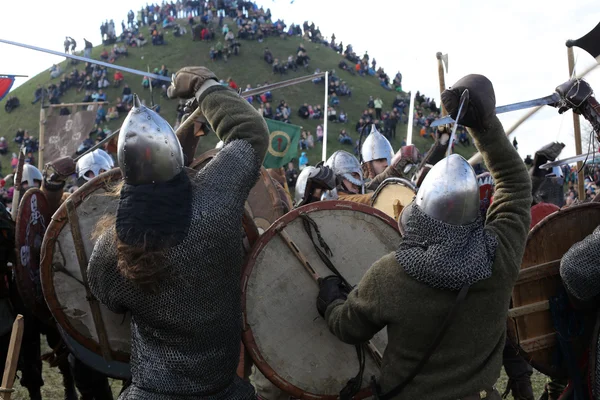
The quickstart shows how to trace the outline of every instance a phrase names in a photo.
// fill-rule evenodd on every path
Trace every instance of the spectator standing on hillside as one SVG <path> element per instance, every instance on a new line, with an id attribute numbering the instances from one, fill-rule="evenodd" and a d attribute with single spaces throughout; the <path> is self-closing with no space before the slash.
<path id="1" fill-rule="evenodd" d="M 84 50 L 84 57 L 89 58 L 91 58 L 91 55 L 93 47 L 92 43 L 88 41 L 88 40 L 84 38 L 85 47 Z"/>
<path id="2" fill-rule="evenodd" d="M 293 162 L 288 162 L 288 167 L 286 173 L 286 180 L 290 191 L 294 189 L 298 176 L 298 172 L 295 168 Z"/>
<path id="3" fill-rule="evenodd" d="M 67 54 L 69 53 L 70 41 L 68 37 L 65 37 L 64 44 L 63 42 L 65 53 Z"/>
<path id="4" fill-rule="evenodd" d="M 71 54 L 75 54 L 75 50 L 76 50 L 77 43 L 72 37 L 68 37 L 69 41 L 70 39 L 71 49 Z"/>
<path id="5" fill-rule="evenodd" d="M 379 97 L 377 97 L 374 101 L 374 106 L 376 114 L 376 118 L 381 120 L 382 116 L 383 100 Z"/>

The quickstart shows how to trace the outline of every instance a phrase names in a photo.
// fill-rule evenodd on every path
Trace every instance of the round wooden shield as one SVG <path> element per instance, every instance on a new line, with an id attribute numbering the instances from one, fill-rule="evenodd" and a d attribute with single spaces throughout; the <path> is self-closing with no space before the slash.
<path id="1" fill-rule="evenodd" d="M 244 313 L 244 343 L 256 366 L 273 384 L 292 396 L 301 399 L 336 399 L 340 391 L 357 373 L 359 366 L 354 346 L 343 343 L 330 332 L 324 319 L 319 316 L 316 305 L 319 288 L 316 278 L 333 274 L 320 259 L 304 227 L 303 218 L 307 216 L 315 222 L 322 238 L 331 250 L 330 260 L 351 285 L 356 285 L 371 265 L 381 257 L 397 249 L 401 239 L 396 222 L 381 211 L 356 203 L 341 201 L 321 201 L 295 209 L 276 221 L 261 237 L 254 247 L 243 270 L 242 301 Z M 356 395 L 356 399 L 370 396 L 369 380 L 372 375 L 380 376 L 376 352 L 383 353 L 387 344 L 387 334 L 385 328 L 371 340 L 373 352 L 367 352 L 362 390 Z M 314 228 L 312 232 L 317 244 Z"/>
<path id="2" fill-rule="evenodd" d="M 382 182 L 372 196 L 371 206 L 385 213 L 396 220 L 397 220 L 400 212 L 403 208 L 412 202 L 416 194 L 416 190 L 412 183 L 406 179 L 393 177 L 395 178 L 388 178 Z"/>
<path id="3" fill-rule="evenodd" d="M 53 320 L 44 298 L 40 276 L 40 267 L 42 244 L 45 232 L 51 220 L 50 210 L 46 197 L 42 191 L 36 188 L 27 190 L 21 200 L 18 210 L 16 225 L 16 241 L 17 261 L 15 271 L 15 280 L 18 291 L 26 307 L 33 312 L 36 317 L 43 321 Z"/>
<path id="4" fill-rule="evenodd" d="M 67 336 L 82 347 L 95 355 L 101 356 L 106 363 L 102 368 L 98 367 L 99 359 L 89 354 L 82 361 L 101 372 L 110 369 L 118 373 L 124 369 L 119 363 L 128 363 L 130 354 L 130 316 L 113 313 L 97 301 L 90 302 L 81 270 L 87 270 L 87 264 L 95 243 L 91 238 L 91 234 L 100 218 L 107 214 L 115 216 L 120 197 L 107 193 L 121 180 L 121 170 L 117 168 L 100 175 L 86 183 L 70 196 L 55 213 L 47 230 L 42 245 L 42 260 L 40 268 L 43 292 L 50 311 Z M 251 245 L 258 239 L 258 231 L 247 212 L 243 217 L 243 227 L 247 238 Z M 195 171 L 188 169 L 188 174 L 193 175 Z M 78 347 L 78 354 L 86 353 Z"/>
<path id="5" fill-rule="evenodd" d="M 518 345 L 524 357 L 538 370 L 544 374 L 557 378 L 567 378 L 566 364 L 560 360 L 555 330 L 551 313 L 549 300 L 561 292 L 563 288 L 559 272 L 561 258 L 574 244 L 582 240 L 600 225 L 600 203 L 585 203 L 557 211 L 547 216 L 530 231 L 518 279 L 514 287 L 512 297 L 512 306 L 508 314 L 508 322 L 509 334 Z M 588 345 L 588 338 L 582 337 L 572 342 L 573 347 L 584 347 Z M 590 315 L 592 327 L 595 315 Z M 582 349 L 574 348 L 576 352 Z"/>
<path id="6" fill-rule="evenodd" d="M 120 197 L 110 195 L 106 192 L 121 180 L 121 172 L 118 168 L 102 174 L 87 182 L 71 195 L 59 208 L 54 215 L 44 238 L 42 254 L 41 274 L 44 296 L 52 314 L 66 334 L 85 348 L 110 360 L 128 363 L 130 348 L 130 317 L 113 313 L 98 301 L 88 301 L 87 278 L 82 273 L 87 271 L 87 264 L 95 243 L 90 237 L 100 218 L 106 214 L 115 215 Z"/>
<path id="7" fill-rule="evenodd" d="M 267 170 L 262 166 L 259 179 L 251 191 L 248 198 L 247 203 L 259 232 L 260 233 L 264 232 L 275 220 L 285 214 L 284 204 L 282 204 L 280 195 Z M 198 157 L 191 163 L 190 168 L 197 170 L 202 169 L 218 153 L 219 149 L 211 149 Z"/>
<path id="8" fill-rule="evenodd" d="M 561 209 L 557 205 L 550 203 L 538 203 L 531 208 L 531 217 L 530 230 L 546 217 L 551 214 Z"/>

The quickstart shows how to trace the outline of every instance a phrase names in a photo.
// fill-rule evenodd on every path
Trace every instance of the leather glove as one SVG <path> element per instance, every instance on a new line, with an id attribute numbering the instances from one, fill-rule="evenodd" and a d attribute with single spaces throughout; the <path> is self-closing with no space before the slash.
<path id="1" fill-rule="evenodd" d="M 196 93 L 206 81 L 212 79 L 218 82 L 216 75 L 206 67 L 184 67 L 178 71 L 173 78 L 171 84 L 167 90 L 167 94 L 169 98 L 181 98 L 188 99 L 194 97 Z"/>
<path id="2" fill-rule="evenodd" d="M 336 300 L 341 299 L 345 300 L 348 296 L 341 279 L 335 275 L 331 275 L 319 280 L 319 293 L 317 299 L 317 309 L 320 315 L 324 318 L 328 306 Z"/>
<path id="3" fill-rule="evenodd" d="M 460 103 L 460 98 L 465 89 L 469 91 L 469 98 L 467 103 L 463 108 L 463 115 L 457 123 L 478 130 L 484 130 L 488 125 L 490 120 L 495 114 L 496 99 L 492 83 L 485 76 L 473 74 L 464 77 L 458 81 L 450 88 L 444 91 L 441 95 L 443 104 L 452 117 L 456 120 Z"/>
<path id="4" fill-rule="evenodd" d="M 544 177 L 546 175 L 552 171 L 540 169 L 539 167 L 544 164 L 550 161 L 554 161 L 559 155 L 565 146 L 565 144 L 557 142 L 554 142 L 546 145 L 536 152 L 534 158 L 534 167 L 532 171 L 532 176 Z"/>
<path id="5" fill-rule="evenodd" d="M 593 93 L 592 89 L 588 83 L 580 79 L 572 79 L 562 84 L 555 89 L 560 96 L 562 101 L 559 104 L 559 113 L 561 114 L 571 108 L 576 112 Z"/>
<path id="6" fill-rule="evenodd" d="M 391 161 L 392 166 L 396 167 L 400 161 L 405 161 L 405 164 L 417 164 L 419 160 L 420 156 L 419 150 L 417 149 L 415 145 L 407 145 L 409 146 L 404 146 L 399 150 L 395 154 Z"/>
<path id="7" fill-rule="evenodd" d="M 44 170 L 44 177 L 47 182 L 60 183 L 64 183 L 71 175 L 75 174 L 76 170 L 76 164 L 72 158 L 68 156 L 65 156 L 46 164 Z"/>
<path id="8" fill-rule="evenodd" d="M 309 176 L 308 183 L 311 188 L 319 188 L 325 190 L 333 190 L 336 186 L 336 177 L 333 171 L 329 166 L 324 166 L 322 162 L 316 165 L 317 171 Z"/>

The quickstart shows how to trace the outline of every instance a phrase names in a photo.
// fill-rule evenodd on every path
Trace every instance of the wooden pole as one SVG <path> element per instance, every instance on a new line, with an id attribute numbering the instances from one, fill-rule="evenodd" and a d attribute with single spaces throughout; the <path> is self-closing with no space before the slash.
<path id="1" fill-rule="evenodd" d="M 576 155 L 582 155 L 581 131 L 579 115 L 573 112 L 572 111 L 573 118 L 575 143 Z M 577 163 L 578 173 L 578 191 L 579 195 L 578 197 L 580 201 L 584 201 L 586 198 L 584 183 L 584 172 L 582 167 L 582 163 L 581 161 Z M 572 47 L 567 47 L 568 55 L 569 78 L 574 77 L 574 52 Z"/>
<path id="2" fill-rule="evenodd" d="M 19 152 L 17 169 L 15 174 L 14 185 L 13 183 L 14 188 L 12 204 L 11 209 L 11 214 L 13 221 L 16 221 L 19 204 L 22 193 L 21 186 L 22 177 L 24 165 L 25 153 L 24 155 L 25 150 L 23 145 L 21 145 Z"/>
<path id="3" fill-rule="evenodd" d="M 39 134 L 39 140 L 38 163 L 38 168 L 41 172 L 43 169 L 44 156 L 45 145 L 44 140 L 45 142 L 45 131 L 46 113 L 44 108 L 42 107 L 40 110 Z"/>
<path id="4" fill-rule="evenodd" d="M 22 340 L 24 327 L 23 315 L 19 314 L 14 321 L 8 350 L 0 392 L 3 400 L 10 400 L 13 390 L 12 388 L 15 378 Z"/>
<path id="5" fill-rule="evenodd" d="M 322 161 L 325 162 L 327 161 L 327 144 L 328 132 L 327 128 L 328 118 L 328 81 L 329 75 L 327 70 L 325 73 L 325 94 L 324 98 L 325 103 L 323 109 L 324 114 L 323 127 L 322 155 Z"/>
<path id="6" fill-rule="evenodd" d="M 442 53 L 438 52 L 436 55 L 438 66 L 438 73 L 439 81 L 440 95 L 445 90 L 446 90 L 445 78 L 444 67 L 442 59 Z M 441 116 L 442 115 L 447 115 L 447 112 L 440 97 Z"/>
<path id="7" fill-rule="evenodd" d="M 108 104 L 110 104 L 107 102 L 88 102 L 86 103 L 76 103 L 56 104 L 50 104 L 49 107 L 52 108 L 58 108 L 76 106 L 101 105 Z"/>

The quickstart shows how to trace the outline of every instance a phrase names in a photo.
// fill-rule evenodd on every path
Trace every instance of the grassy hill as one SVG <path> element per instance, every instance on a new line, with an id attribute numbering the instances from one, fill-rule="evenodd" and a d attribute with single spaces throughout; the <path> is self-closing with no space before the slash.
<path id="1" fill-rule="evenodd" d="M 231 56 L 227 62 L 220 60 L 212 62 L 209 57 L 209 50 L 219 39 L 209 42 L 192 41 L 191 34 L 177 38 L 169 31 L 165 31 L 166 46 L 152 46 L 151 42 L 140 48 L 129 48 L 129 56 L 116 60 L 117 64 L 144 71 L 151 70 L 164 64 L 168 69 L 170 74 L 185 66 L 192 65 L 204 65 L 213 70 L 219 78 L 225 80 L 230 77 L 243 89 L 248 83 L 254 87 L 258 84 L 271 83 L 307 74 L 301 67 L 297 72 L 290 71 L 285 76 L 273 75 L 271 66 L 262 59 L 264 47 L 269 47 L 275 58 L 286 59 L 290 55 L 295 55 L 298 44 L 303 43 L 311 59 L 308 73 L 313 73 L 317 69 L 334 71 L 352 89 L 352 98 L 340 97 L 340 104 L 337 109 L 345 110 L 350 121 L 345 125 L 329 123 L 327 149 L 328 156 L 336 150 L 343 149 L 352 152 L 352 146 L 342 146 L 337 140 L 340 129 L 345 128 L 355 141 L 359 136 L 353 128 L 366 106 L 369 96 L 380 96 L 384 102 L 383 112 L 390 109 L 397 92 L 387 91 L 379 85 L 379 80 L 373 76 L 359 77 L 337 67 L 341 56 L 328 47 L 303 40 L 299 37 L 267 37 L 263 43 L 256 41 L 242 41 L 240 56 Z M 3 173 L 7 174 L 10 169 L 10 154 L 19 148 L 13 139 L 18 128 L 26 129 L 35 137 L 39 137 L 39 117 L 40 103 L 31 106 L 34 91 L 38 84 L 46 85 L 52 81 L 58 85 L 60 78 L 50 79 L 50 73 L 45 71 L 32 78 L 11 93 L 20 99 L 22 105 L 10 114 L 0 109 L 0 134 L 10 141 L 10 153 L 0 158 Z M 274 108 L 283 98 L 292 108 L 291 122 L 315 133 L 316 127 L 324 121 L 304 120 L 297 116 L 298 107 L 305 103 L 312 105 L 324 104 L 324 86 L 310 82 L 274 91 L 272 103 Z M 177 101 L 161 97 L 159 89 L 154 91 L 154 102 L 161 105 L 161 113 L 171 124 L 175 124 Z M 150 105 L 150 92 L 141 85 L 142 77 L 125 73 L 125 82 Z M 81 102 L 85 93 L 72 88 L 60 99 L 62 103 Z M 218 140 L 214 134 L 202 138 L 199 152 L 213 148 Z M 396 139 L 392 142 L 394 149 L 398 149 L 406 134 L 406 124 L 398 124 Z M 421 138 L 415 131 L 413 142 L 423 151 L 429 149 L 433 140 Z M 321 160 L 321 143 L 316 143 L 316 147 L 308 152 L 309 162 L 313 164 Z M 121 94 L 122 88 L 106 88 L 107 98 L 112 105 Z M 73 66 L 65 60 L 60 67 L 66 75 L 74 68 L 83 69 L 83 63 Z M 119 128 L 125 115 L 121 115 L 119 119 L 103 125 L 112 130 Z M 474 147 L 467 148 L 457 145 L 456 151 L 466 156 L 472 154 Z M 96 46 L 91 57 L 97 60 L 104 46 Z M 146 38 L 150 38 L 147 26 L 140 29 Z M 236 31 L 235 22 L 225 19 L 226 23 Z M 180 21 L 182 25 L 188 26 L 186 21 Z M 219 26 L 215 26 L 215 31 L 220 32 Z M 114 71 L 110 71 L 109 81 Z"/>

